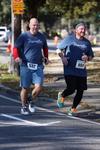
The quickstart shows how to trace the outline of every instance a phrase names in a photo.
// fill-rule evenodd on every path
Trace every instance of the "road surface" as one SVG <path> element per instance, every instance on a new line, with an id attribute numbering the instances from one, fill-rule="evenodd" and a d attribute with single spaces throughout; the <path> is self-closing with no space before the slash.
<path id="1" fill-rule="evenodd" d="M 20 104 L 19 95 L 13 92 L 14 91 L 5 92 L 1 87 L 0 89 L 0 141 L 0 150 L 100 150 L 100 124 L 80 118 L 67 116 L 66 114 L 59 112 L 53 111 L 49 106 L 49 102 L 47 108 L 44 108 L 42 102 L 39 106 L 38 103 L 36 107 L 36 112 L 27 116 L 24 116 L 20 114 Z"/>

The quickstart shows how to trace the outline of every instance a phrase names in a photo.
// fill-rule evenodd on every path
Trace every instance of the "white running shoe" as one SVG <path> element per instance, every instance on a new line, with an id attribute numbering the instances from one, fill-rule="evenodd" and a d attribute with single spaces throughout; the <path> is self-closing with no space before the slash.
<path id="1" fill-rule="evenodd" d="M 30 112 L 33 113 L 35 112 L 35 108 L 34 103 L 30 102 L 29 104 L 29 108 L 28 106 Z"/>
<path id="2" fill-rule="evenodd" d="M 29 113 L 28 108 L 25 106 L 21 108 L 21 114 L 26 115 L 30 114 Z"/>

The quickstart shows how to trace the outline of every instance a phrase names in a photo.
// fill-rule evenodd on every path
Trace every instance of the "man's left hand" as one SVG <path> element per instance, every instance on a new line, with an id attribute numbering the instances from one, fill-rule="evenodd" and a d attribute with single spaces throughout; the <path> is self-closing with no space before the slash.
<path id="1" fill-rule="evenodd" d="M 45 57 L 44 60 L 45 65 L 49 65 L 47 64 L 51 63 L 49 59 Z"/>
<path id="2" fill-rule="evenodd" d="M 83 54 L 82 59 L 83 61 L 87 62 L 88 60 L 88 56 L 85 54 Z"/>

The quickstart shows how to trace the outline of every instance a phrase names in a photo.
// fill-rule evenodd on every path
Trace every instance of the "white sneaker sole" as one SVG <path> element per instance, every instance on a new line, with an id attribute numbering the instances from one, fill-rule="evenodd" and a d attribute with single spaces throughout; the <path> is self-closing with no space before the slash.
<path id="1" fill-rule="evenodd" d="M 21 111 L 21 114 L 24 115 L 29 115 L 29 112 L 25 112 Z"/>
<path id="2" fill-rule="evenodd" d="M 29 111 L 32 113 L 36 112 L 35 111 L 35 107 L 31 107 L 29 104 Z"/>

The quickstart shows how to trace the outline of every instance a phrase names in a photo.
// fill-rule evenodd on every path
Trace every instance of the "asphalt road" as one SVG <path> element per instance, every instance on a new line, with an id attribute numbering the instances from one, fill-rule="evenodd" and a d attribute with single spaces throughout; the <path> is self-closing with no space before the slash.
<path id="1" fill-rule="evenodd" d="M 0 89 L 0 150 L 100 150 L 100 124 L 98 123 L 75 117 L 67 116 L 67 115 L 60 112 L 53 111 L 49 108 L 51 107 L 45 108 L 43 108 L 43 105 L 37 105 L 36 110 L 36 112 L 27 116 L 24 116 L 20 114 L 20 104 L 19 95 L 15 93 L 12 91 L 8 92 L 4 92 L 3 88 L 1 91 Z"/>
<path id="2" fill-rule="evenodd" d="M 43 108 L 44 105 L 38 105 L 37 103 L 36 111 L 35 113 L 28 116 L 24 116 L 20 114 L 20 104 L 19 95 L 17 95 L 11 91 L 10 93 L 8 92 L 3 92 L 3 90 L 0 90 L 0 150 L 99 150 L 100 148 L 100 123 L 98 123 L 87 120 L 80 118 L 67 116 L 66 114 L 60 112 L 56 112 L 56 109 L 52 110 L 51 111 L 51 106 L 46 107 L 48 108 Z M 6 46 L 4 46 L 4 50 L 2 54 L 2 62 L 3 62 L 8 59 L 5 59 L 5 50 Z M 51 50 L 53 46 L 51 43 Z M 2 48 L 2 43 L 0 48 Z"/>

